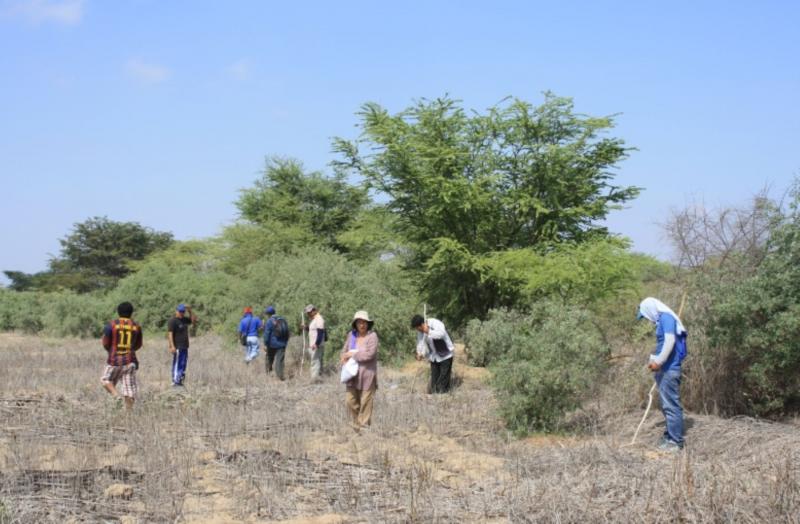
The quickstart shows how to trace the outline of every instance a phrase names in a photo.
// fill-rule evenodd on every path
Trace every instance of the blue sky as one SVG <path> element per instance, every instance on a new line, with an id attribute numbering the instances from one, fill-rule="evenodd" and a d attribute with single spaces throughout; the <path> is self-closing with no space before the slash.
<path id="1" fill-rule="evenodd" d="M 768 183 L 780 194 L 800 171 L 800 2 L 503 2 L 355 2 L 0 0 L 0 172 L 3 195 L 0 211 L 0 269 L 42 270 L 74 223 L 96 215 L 140 223 L 183 239 L 211 236 L 236 218 L 234 202 L 240 189 L 252 185 L 268 154 L 299 158 L 309 169 L 328 170 L 331 136 L 355 137 L 358 106 L 373 100 L 397 112 L 418 98 L 449 94 L 480 111 L 510 94 L 540 104 L 545 89 L 574 99 L 577 111 L 594 115 L 620 114 L 614 134 L 638 149 L 619 167 L 617 184 L 644 186 L 642 195 L 607 220 L 611 230 L 632 238 L 636 250 L 667 258 L 670 253 L 658 225 L 670 210 L 700 199 L 709 207 L 742 203 Z"/>

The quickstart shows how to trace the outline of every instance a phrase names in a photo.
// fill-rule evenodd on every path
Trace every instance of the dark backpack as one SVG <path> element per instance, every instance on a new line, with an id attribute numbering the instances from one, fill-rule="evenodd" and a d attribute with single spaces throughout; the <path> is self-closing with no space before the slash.
<path id="1" fill-rule="evenodd" d="M 290 336 L 290 332 L 287 321 L 283 317 L 277 316 L 272 320 L 274 320 L 273 329 L 273 336 L 278 340 L 282 342 L 287 342 Z"/>

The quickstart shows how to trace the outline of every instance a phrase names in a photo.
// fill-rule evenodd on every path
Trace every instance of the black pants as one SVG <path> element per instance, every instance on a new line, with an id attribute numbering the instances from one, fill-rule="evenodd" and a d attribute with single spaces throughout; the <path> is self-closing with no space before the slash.
<path id="1" fill-rule="evenodd" d="M 273 362 L 274 364 L 274 368 L 277 376 L 280 380 L 284 380 L 284 370 L 285 348 L 275 348 L 267 347 L 267 358 L 265 362 L 266 372 L 269 373 L 273 368 Z"/>
<path id="2" fill-rule="evenodd" d="M 449 358 L 441 362 L 431 362 L 431 372 L 430 393 L 444 393 L 449 392 L 453 358 Z"/>

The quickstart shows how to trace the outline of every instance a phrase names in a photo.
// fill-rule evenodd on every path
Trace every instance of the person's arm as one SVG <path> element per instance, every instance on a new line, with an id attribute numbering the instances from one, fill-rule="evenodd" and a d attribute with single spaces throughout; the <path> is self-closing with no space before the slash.
<path id="1" fill-rule="evenodd" d="M 264 333 L 264 342 L 268 345 L 271 339 L 272 334 L 273 330 L 274 322 L 272 317 L 265 322 Z"/>
<path id="2" fill-rule="evenodd" d="M 143 331 L 141 327 L 142 326 L 138 326 L 136 333 L 137 336 L 134 337 L 135 341 L 134 340 L 133 350 L 136 351 L 142 348 L 143 344 Z"/>
<path id="3" fill-rule="evenodd" d="M 355 352 L 352 356 L 359 363 L 372 361 L 377 357 L 378 343 L 378 338 L 375 332 L 367 334 L 364 346 L 360 351 Z"/>
<path id="4" fill-rule="evenodd" d="M 309 326 L 309 335 L 310 349 L 316 350 L 319 345 L 321 345 L 324 340 L 324 323 L 321 322 L 317 316 L 311 322 Z"/>
<path id="5" fill-rule="evenodd" d="M 174 334 L 173 332 L 174 328 L 174 324 L 171 319 L 168 323 L 168 331 L 167 336 L 169 352 L 174 354 L 176 351 L 174 340 Z"/>
<path id="6" fill-rule="evenodd" d="M 658 370 L 666 361 L 669 357 L 675 346 L 676 338 L 673 333 L 665 333 L 664 338 L 664 342 L 660 353 L 652 357 L 649 368 L 653 370 Z"/>
<path id="7" fill-rule="evenodd" d="M 422 360 L 427 356 L 429 352 L 429 348 L 427 346 L 427 342 L 424 334 L 420 332 L 417 332 L 417 343 L 416 348 L 415 357 L 418 361 Z"/>
<path id="8" fill-rule="evenodd" d="M 651 370 L 656 371 L 660 369 L 662 365 L 666 362 L 674 348 L 676 340 L 676 336 L 677 324 L 675 320 L 671 315 L 665 313 L 660 315 L 659 320 L 660 328 L 664 335 L 664 340 L 660 352 L 656 355 L 651 356 L 649 365 L 648 366 Z"/>
<path id="9" fill-rule="evenodd" d="M 191 307 L 191 306 L 186 305 L 186 310 L 189 314 L 189 323 L 193 325 L 194 326 L 197 322 L 197 318 L 193 311 Z"/>
<path id="10" fill-rule="evenodd" d="M 112 346 L 111 336 L 113 332 L 110 324 L 106 324 L 104 327 L 103 334 L 101 341 L 103 346 L 106 351 L 110 351 Z"/>

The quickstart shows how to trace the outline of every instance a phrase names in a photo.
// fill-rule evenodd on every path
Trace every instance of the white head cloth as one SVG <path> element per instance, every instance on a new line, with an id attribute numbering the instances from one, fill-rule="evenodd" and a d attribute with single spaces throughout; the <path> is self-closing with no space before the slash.
<path id="1" fill-rule="evenodd" d="M 659 313 L 669 313 L 675 318 L 677 325 L 677 334 L 682 334 L 687 332 L 679 317 L 666 305 L 662 302 L 652 297 L 647 297 L 640 303 L 639 310 L 640 315 L 654 323 L 657 323 Z"/>

